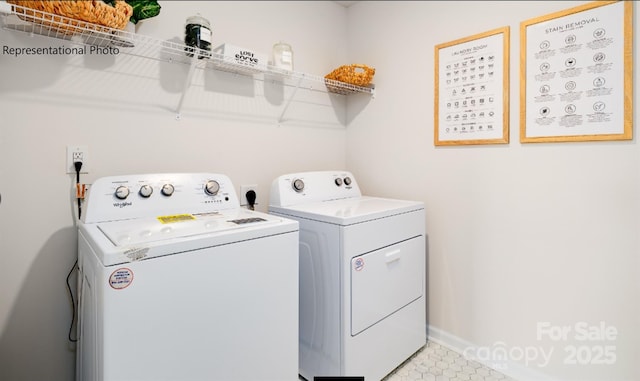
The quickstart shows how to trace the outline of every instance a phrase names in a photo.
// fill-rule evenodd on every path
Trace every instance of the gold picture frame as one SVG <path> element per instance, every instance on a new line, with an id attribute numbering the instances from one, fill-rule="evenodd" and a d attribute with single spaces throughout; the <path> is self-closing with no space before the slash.
<path id="1" fill-rule="evenodd" d="M 495 144 L 509 144 L 509 62 L 510 28 L 507 26 L 435 46 L 435 60 L 434 145 L 439 146 Z"/>
<path id="2" fill-rule="evenodd" d="M 632 1 L 597 1 L 521 22 L 520 30 L 520 143 L 625 140 L 632 140 L 633 96 L 632 5 Z"/>

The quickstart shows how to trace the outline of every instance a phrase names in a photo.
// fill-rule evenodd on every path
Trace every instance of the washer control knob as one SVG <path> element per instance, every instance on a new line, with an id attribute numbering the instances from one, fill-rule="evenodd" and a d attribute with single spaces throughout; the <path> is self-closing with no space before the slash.
<path id="1" fill-rule="evenodd" d="M 130 192 L 128 187 L 123 185 L 122 186 L 118 186 L 115 191 L 115 197 L 121 200 L 123 200 L 127 198 L 129 196 Z"/>
<path id="2" fill-rule="evenodd" d="M 343 180 L 340 178 L 336 178 L 334 181 L 337 186 L 341 186 L 343 184 Z"/>
<path id="3" fill-rule="evenodd" d="M 170 196 L 174 193 L 175 189 L 173 185 L 168 183 L 162 186 L 161 191 L 162 195 L 166 196 Z"/>
<path id="4" fill-rule="evenodd" d="M 139 190 L 139 195 L 144 198 L 147 198 L 151 196 L 153 192 L 153 188 L 149 185 L 142 185 Z"/>
<path id="5" fill-rule="evenodd" d="M 218 182 L 214 180 L 208 180 L 205 185 L 204 190 L 207 195 L 215 196 L 218 192 L 220 190 L 220 186 Z"/>
<path id="6" fill-rule="evenodd" d="M 344 180 L 344 184 L 348 186 L 351 185 L 352 181 L 350 177 L 345 177 Z"/>
<path id="7" fill-rule="evenodd" d="M 295 179 L 292 184 L 293 189 L 297 192 L 301 192 L 304 188 L 305 184 L 304 184 L 303 180 L 299 179 Z"/>

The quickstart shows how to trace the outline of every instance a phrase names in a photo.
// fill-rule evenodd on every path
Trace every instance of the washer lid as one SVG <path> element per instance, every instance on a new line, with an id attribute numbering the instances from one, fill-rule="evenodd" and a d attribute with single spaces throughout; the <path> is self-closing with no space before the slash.
<path id="1" fill-rule="evenodd" d="M 193 219 L 180 215 L 157 218 L 148 217 L 137 219 L 88 224 L 82 222 L 79 224 L 80 246 L 86 249 L 88 245 L 103 265 L 108 266 L 135 261 L 144 260 L 180 253 L 185 253 L 202 249 L 248 241 L 254 242 L 260 248 L 260 239 L 276 235 L 298 232 L 298 221 L 255 211 L 240 209 L 221 213 L 194 214 Z"/>
<path id="2" fill-rule="evenodd" d="M 424 203 L 416 201 L 399 200 L 365 196 L 351 198 L 308 203 L 282 207 L 270 206 L 270 211 L 298 217 L 322 221 L 340 225 L 349 225 L 367 221 L 422 209 L 424 208 Z"/>
<path id="3" fill-rule="evenodd" d="M 278 223 L 282 220 L 271 218 L 267 215 L 257 215 L 244 210 L 238 210 L 232 213 L 181 214 L 120 221 L 103 222 L 96 224 L 98 228 L 111 242 L 116 247 L 144 244 L 162 241 L 224 232 L 246 228 Z"/>

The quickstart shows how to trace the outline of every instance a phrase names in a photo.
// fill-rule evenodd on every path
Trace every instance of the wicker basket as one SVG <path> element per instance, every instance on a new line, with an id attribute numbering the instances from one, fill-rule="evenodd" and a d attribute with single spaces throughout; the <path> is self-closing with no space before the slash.
<path id="1" fill-rule="evenodd" d="M 370 84 L 375 73 L 375 69 L 363 64 L 353 64 L 341 66 L 325 76 L 325 79 L 335 80 L 357 86 L 366 86 Z"/>
<path id="2" fill-rule="evenodd" d="M 133 8 L 123 0 L 116 0 L 115 7 L 98 0 L 76 1 L 72 0 L 7 0 L 7 2 L 13 4 L 38 11 L 49 13 L 70 18 L 54 18 L 51 23 L 42 20 L 43 16 L 40 12 L 32 12 L 26 9 L 16 8 L 16 12 L 24 14 L 23 20 L 33 22 L 60 29 L 67 33 L 73 32 L 76 27 L 85 27 L 86 23 L 98 25 L 120 30 L 124 29 L 133 13 Z M 68 27 L 62 26 L 59 24 L 65 24 L 70 26 Z M 83 21 L 84 23 L 76 22 L 75 20 Z"/>

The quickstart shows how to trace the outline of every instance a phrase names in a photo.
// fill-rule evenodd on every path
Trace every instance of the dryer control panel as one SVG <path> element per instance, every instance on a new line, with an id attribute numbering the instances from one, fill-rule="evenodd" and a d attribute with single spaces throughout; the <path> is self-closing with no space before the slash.
<path id="1" fill-rule="evenodd" d="M 137 218 L 192 214 L 213 213 L 220 210 L 235 209 L 241 208 L 232 182 L 226 175 L 209 173 L 166 173 L 164 174 L 150 174 L 104 177 L 97 180 L 90 186 L 86 200 L 82 221 L 88 223 L 123 220 Z"/>
<path id="2" fill-rule="evenodd" d="M 270 198 L 270 205 L 275 206 L 287 206 L 318 201 L 326 201 L 356 197 L 360 197 L 361 193 L 353 174 L 347 171 L 317 171 L 313 172 L 305 172 L 283 175 L 274 180 L 271 187 Z"/>

